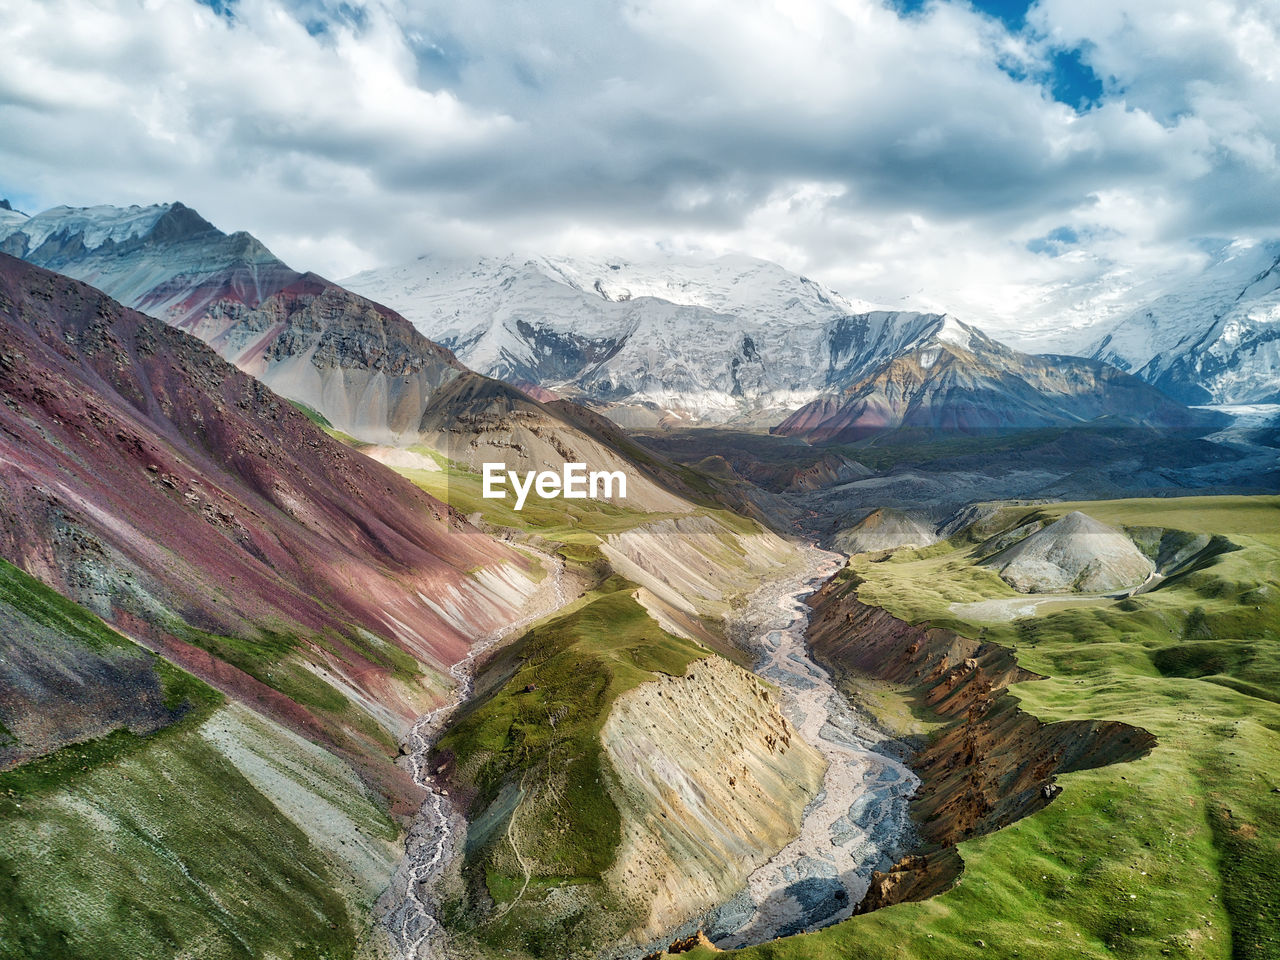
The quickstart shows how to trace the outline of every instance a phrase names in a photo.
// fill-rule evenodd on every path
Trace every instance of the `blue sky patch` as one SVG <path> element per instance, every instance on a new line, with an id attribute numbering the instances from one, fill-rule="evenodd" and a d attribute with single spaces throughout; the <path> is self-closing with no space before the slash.
<path id="1" fill-rule="evenodd" d="M 975 0 L 972 5 L 976 9 L 1003 22 L 1010 31 L 1017 32 L 1024 26 L 1026 14 L 1032 4 L 1026 0 Z M 893 6 L 903 15 L 912 15 L 922 10 L 930 0 L 893 0 Z"/>
<path id="2" fill-rule="evenodd" d="M 1034 79 L 1042 83 L 1054 99 L 1082 112 L 1100 104 L 1104 91 L 1103 82 L 1084 61 L 1085 48 L 1054 50 L 1047 75 L 1032 77 L 1015 65 L 1001 63 L 1001 68 L 1018 82 Z M 1020 33 L 1026 29 L 1026 14 L 1033 4 L 1027 0 L 973 0 L 972 5 L 975 9 L 1002 22 L 1011 33 Z M 892 0 L 894 8 L 903 16 L 911 16 L 925 9 L 930 0 Z"/>
<path id="3" fill-rule="evenodd" d="M 1044 236 L 1031 239 L 1025 245 L 1027 250 L 1033 253 L 1043 254 L 1053 257 L 1060 256 L 1069 247 L 1076 245 L 1080 240 L 1079 233 L 1074 229 L 1065 225 L 1054 229 Z"/>
<path id="4" fill-rule="evenodd" d="M 234 8 L 236 0 L 196 0 L 197 4 L 205 5 L 211 9 L 217 14 L 229 20 L 234 20 Z"/>
<path id="5" fill-rule="evenodd" d="M 1083 50 L 1075 49 L 1054 52 L 1050 77 L 1050 88 L 1055 99 L 1082 111 L 1100 103 L 1104 92 L 1101 80 L 1082 59 Z"/>

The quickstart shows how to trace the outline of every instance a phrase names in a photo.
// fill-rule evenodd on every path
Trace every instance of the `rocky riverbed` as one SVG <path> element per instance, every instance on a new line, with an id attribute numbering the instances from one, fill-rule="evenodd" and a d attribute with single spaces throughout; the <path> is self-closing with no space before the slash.
<path id="1" fill-rule="evenodd" d="M 907 806 L 920 781 L 901 760 L 905 748 L 858 717 L 823 669 L 810 658 L 804 636 L 810 610 L 803 600 L 841 566 L 840 556 L 811 548 L 805 572 L 761 586 L 732 624 L 741 644 L 759 655 L 755 672 L 781 690 L 783 711 L 803 738 L 825 756 L 829 764 L 821 792 L 807 809 L 799 836 L 750 876 L 746 889 L 704 921 L 708 935 L 720 948 L 735 948 L 825 926 L 848 917 L 867 891 L 872 870 L 886 869 L 909 847 L 912 836 Z"/>
<path id="2" fill-rule="evenodd" d="M 455 809 L 446 792 L 437 786 L 426 760 L 454 710 L 471 696 L 476 661 L 500 642 L 514 637 L 533 623 L 566 605 L 569 597 L 563 561 L 558 557 L 544 556 L 550 573 L 525 605 L 523 617 L 475 643 L 468 656 L 450 669 L 457 686 L 449 702 L 417 720 L 404 742 L 405 757 L 415 780 L 428 794 L 405 840 L 405 853 L 392 883 L 379 906 L 383 929 L 389 934 L 395 953 L 404 960 L 419 960 L 425 956 L 444 956 L 443 932 L 435 916 L 434 886 L 457 852 L 456 842 L 465 835 L 466 821 Z"/>

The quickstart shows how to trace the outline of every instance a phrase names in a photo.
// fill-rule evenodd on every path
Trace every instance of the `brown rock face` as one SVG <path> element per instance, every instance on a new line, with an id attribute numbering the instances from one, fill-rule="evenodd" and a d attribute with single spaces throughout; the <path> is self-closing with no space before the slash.
<path id="1" fill-rule="evenodd" d="M 808 600 L 815 609 L 807 634 L 817 660 L 835 671 L 854 671 L 918 689 L 936 712 L 952 721 L 911 763 L 923 782 L 912 807 L 924 845 L 885 874 L 877 874 L 860 912 L 941 892 L 958 876 L 962 863 L 953 848 L 958 842 L 995 831 L 1046 806 L 1061 791 L 1053 782 L 1058 774 L 1142 758 L 1156 743 L 1149 732 L 1120 722 L 1091 720 L 1045 723 L 1021 710 L 1006 689 L 1012 683 L 1041 678 L 1019 666 L 1009 648 L 964 637 L 950 631 L 913 625 L 857 600 L 857 582 L 837 575 Z"/>
<path id="2" fill-rule="evenodd" d="M 722 952 L 706 936 L 700 929 L 696 934 L 673 941 L 666 950 L 668 954 L 673 955 L 688 952 L 699 947 L 704 947 L 715 952 Z"/>
<path id="3" fill-rule="evenodd" d="M 1184 427 L 1204 419 L 1139 379 L 1100 362 L 1065 356 L 1036 356 L 1020 353 L 968 327 L 963 345 L 940 334 L 893 358 L 846 386 L 838 395 L 819 397 L 786 418 L 771 432 L 810 439 L 852 442 L 898 426 L 961 432 L 1076 424 L 1104 417 L 1154 426 Z"/>
<path id="4" fill-rule="evenodd" d="M 957 850 L 952 846 L 927 853 L 907 855 L 887 871 L 874 871 L 867 894 L 856 909 L 856 913 L 863 914 L 898 903 L 924 900 L 947 890 L 963 870 L 963 863 Z"/>

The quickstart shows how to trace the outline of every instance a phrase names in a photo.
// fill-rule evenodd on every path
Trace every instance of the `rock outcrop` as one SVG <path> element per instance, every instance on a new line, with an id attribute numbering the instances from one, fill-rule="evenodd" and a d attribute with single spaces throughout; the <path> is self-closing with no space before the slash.
<path id="1" fill-rule="evenodd" d="M 911 806 L 923 845 L 889 871 L 876 873 L 860 911 L 931 896 L 950 885 L 963 866 L 954 848 L 958 842 L 993 832 L 1046 806 L 1060 791 L 1054 781 L 1058 774 L 1136 759 L 1151 751 L 1156 739 L 1145 730 L 1116 721 L 1090 720 L 1046 723 L 1021 710 L 1007 689 L 1013 683 L 1041 678 L 1019 666 L 1009 648 L 964 637 L 953 631 L 914 625 L 857 600 L 857 579 L 842 571 L 808 600 L 815 609 L 807 632 L 815 658 L 837 673 L 860 673 L 914 689 L 932 710 L 950 721 L 914 758 L 911 765 L 923 782 Z"/>
<path id="2" fill-rule="evenodd" d="M 800 739 L 779 711 L 776 700 L 756 677 L 726 660 L 712 656 L 692 664 L 685 675 L 642 684 L 618 699 L 600 736 L 618 781 L 611 793 L 623 819 L 622 842 L 609 878 L 621 897 L 641 904 L 645 917 L 633 936 L 642 943 L 724 901 L 743 885 L 748 875 L 791 839 L 799 827 L 805 806 L 821 788 L 826 763 L 819 752 Z"/>
<path id="3" fill-rule="evenodd" d="M 747 593 L 766 576 L 776 576 L 798 561 L 796 551 L 788 542 L 767 531 L 746 532 L 731 527 L 712 516 L 703 514 L 654 521 L 608 537 L 600 549 L 615 571 L 644 588 L 640 598 L 653 617 L 673 632 L 705 641 L 704 618 L 718 619 L 730 610 L 733 599 Z"/>
<path id="4" fill-rule="evenodd" d="M 1126 535 L 1076 510 L 984 560 L 984 565 L 996 570 L 1004 580 L 1021 593 L 1061 592 L 1106 593 L 1140 585 L 1155 571 L 1155 565 Z"/>
<path id="5" fill-rule="evenodd" d="M 856 524 L 837 533 L 832 540 L 832 548 L 850 555 L 906 547 L 924 547 L 937 542 L 939 538 L 933 525 L 912 515 L 888 508 L 881 508 L 873 511 Z"/>

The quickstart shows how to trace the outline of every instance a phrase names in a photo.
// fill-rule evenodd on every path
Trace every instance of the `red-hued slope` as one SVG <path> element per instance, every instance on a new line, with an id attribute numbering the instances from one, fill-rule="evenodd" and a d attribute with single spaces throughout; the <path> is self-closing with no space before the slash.
<path id="1" fill-rule="evenodd" d="M 424 709 L 428 698 L 400 649 L 424 667 L 441 669 L 465 656 L 470 640 L 513 618 L 526 582 L 522 559 L 389 470 L 332 440 L 293 407 L 194 338 L 123 306 L 87 285 L 0 254 L 0 554 L 195 672 L 330 740 L 338 727 L 267 675 L 252 678 L 235 650 L 187 628 L 263 645 L 264 629 L 297 645 L 280 660 L 322 676 L 391 732 Z M 498 572 L 510 586 L 489 577 L 485 588 L 473 574 L 484 567 Z"/>

